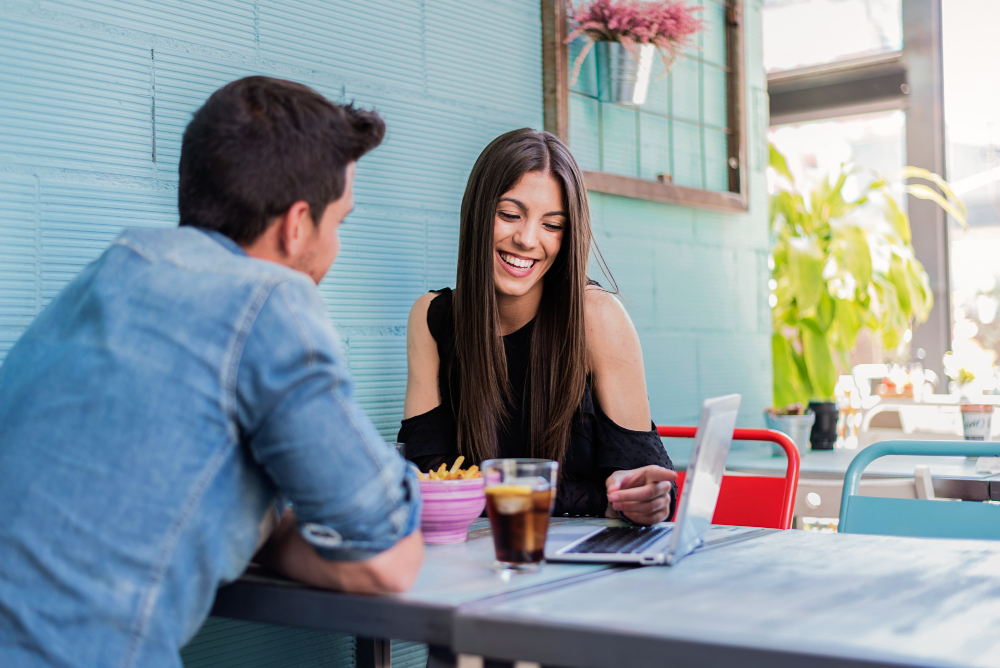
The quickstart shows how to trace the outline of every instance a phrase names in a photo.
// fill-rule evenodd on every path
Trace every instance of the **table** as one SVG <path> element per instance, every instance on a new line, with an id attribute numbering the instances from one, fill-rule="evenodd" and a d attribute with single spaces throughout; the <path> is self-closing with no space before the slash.
<path id="1" fill-rule="evenodd" d="M 494 554 L 488 519 L 476 519 L 466 543 L 427 547 L 424 565 L 413 588 L 404 594 L 381 596 L 352 595 L 316 589 L 272 575 L 254 566 L 236 582 L 219 589 L 211 615 L 267 623 L 290 625 L 381 639 L 390 638 L 452 647 L 455 614 L 465 605 L 500 600 L 515 593 L 528 591 L 543 593 L 608 575 L 623 568 L 601 565 L 547 563 L 538 573 L 500 573 L 493 569 Z M 707 548 L 763 535 L 773 531 L 752 528 L 713 526 L 706 538 Z M 559 545 L 559 527 L 566 524 L 602 526 L 622 524 L 617 520 L 552 518 L 549 537 L 553 545 Z M 387 650 L 377 642 L 371 651 L 380 656 Z"/>
<path id="2" fill-rule="evenodd" d="M 625 570 L 548 592 L 525 594 L 462 609 L 455 630 L 455 649 L 460 652 L 579 668 L 719 666 L 770 667 L 1000 666 L 1000 542 L 927 539 L 782 531 L 689 557 L 673 568 L 657 567 Z"/>

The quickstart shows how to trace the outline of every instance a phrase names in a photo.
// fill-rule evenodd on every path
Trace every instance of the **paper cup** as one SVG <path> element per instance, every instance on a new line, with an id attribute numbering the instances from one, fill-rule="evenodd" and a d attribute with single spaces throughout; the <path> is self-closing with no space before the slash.
<path id="1" fill-rule="evenodd" d="M 994 406 L 990 404 L 961 404 L 964 436 L 965 440 L 978 441 L 991 441 L 991 427 L 992 415 Z"/>

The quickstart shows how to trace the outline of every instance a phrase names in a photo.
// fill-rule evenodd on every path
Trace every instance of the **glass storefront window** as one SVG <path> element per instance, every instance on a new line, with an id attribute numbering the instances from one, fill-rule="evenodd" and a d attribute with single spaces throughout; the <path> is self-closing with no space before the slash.
<path id="1" fill-rule="evenodd" d="M 991 83 L 1000 79 L 1000 64 L 988 47 L 995 41 L 995 27 L 1000 19 L 1000 4 L 992 0 L 964 0 L 943 3 L 943 64 L 947 145 L 947 178 L 967 206 L 969 229 L 964 230 L 954 222 L 950 225 L 950 258 L 953 335 L 952 348 L 958 366 L 976 372 L 978 389 L 997 392 L 996 360 L 1000 347 L 1000 202 L 1000 89 Z"/>
<path id="2" fill-rule="evenodd" d="M 769 72 L 798 68 L 901 50 L 902 46 L 901 0 L 764 0 L 762 10 L 764 54 L 765 69 Z"/>
<path id="3" fill-rule="evenodd" d="M 901 110 L 770 127 L 768 138 L 785 156 L 799 188 L 808 187 L 818 179 L 837 171 L 842 163 L 850 163 L 863 170 L 858 178 L 868 178 L 865 174 L 875 171 L 892 181 L 897 180 L 905 163 L 905 115 Z M 849 186 L 844 196 L 851 195 Z M 905 200 L 900 197 L 900 203 L 905 206 Z"/>

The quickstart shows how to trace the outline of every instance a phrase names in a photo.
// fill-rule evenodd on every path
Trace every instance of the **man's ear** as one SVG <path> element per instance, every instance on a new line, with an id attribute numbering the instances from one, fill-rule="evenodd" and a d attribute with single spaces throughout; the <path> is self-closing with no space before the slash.
<path id="1" fill-rule="evenodd" d="M 312 231 L 315 226 L 311 214 L 309 205 L 304 199 L 293 203 L 283 215 L 279 216 L 277 223 L 278 241 L 281 251 L 287 258 L 292 259 L 298 258 L 307 247 L 308 242 L 312 236 Z"/>

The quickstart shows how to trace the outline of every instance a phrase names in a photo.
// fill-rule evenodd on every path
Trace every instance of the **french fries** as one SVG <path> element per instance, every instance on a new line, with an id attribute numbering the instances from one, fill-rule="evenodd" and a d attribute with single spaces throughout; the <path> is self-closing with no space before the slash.
<path id="1" fill-rule="evenodd" d="M 460 469 L 461 465 L 464 461 L 464 456 L 459 456 L 453 464 L 450 470 L 447 467 L 446 463 L 442 463 L 437 470 L 432 470 L 425 474 L 421 472 L 419 474 L 420 480 L 452 480 L 481 478 L 482 475 L 477 464 L 467 469 Z"/>

